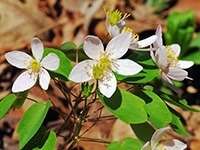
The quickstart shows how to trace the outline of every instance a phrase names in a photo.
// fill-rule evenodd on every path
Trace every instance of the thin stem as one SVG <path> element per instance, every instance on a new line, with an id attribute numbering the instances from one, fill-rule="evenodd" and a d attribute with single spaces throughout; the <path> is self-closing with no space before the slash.
<path id="1" fill-rule="evenodd" d="M 110 142 L 105 140 L 95 138 L 81 137 L 80 136 L 80 140 L 83 141 L 97 142 L 101 143 L 105 143 L 110 144 Z"/>
<path id="2" fill-rule="evenodd" d="M 104 45 L 106 41 L 109 35 L 109 34 L 108 32 L 103 42 Z"/>

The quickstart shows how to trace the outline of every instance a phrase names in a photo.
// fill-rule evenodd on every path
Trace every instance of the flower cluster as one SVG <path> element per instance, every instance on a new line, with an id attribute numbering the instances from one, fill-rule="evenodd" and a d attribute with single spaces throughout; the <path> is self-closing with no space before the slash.
<path id="1" fill-rule="evenodd" d="M 52 53 L 48 54 L 47 56 L 42 59 L 44 48 L 42 42 L 37 38 L 33 38 L 31 44 L 32 48 L 33 58 L 29 55 L 23 52 L 19 51 L 14 51 L 6 53 L 5 56 L 6 60 L 12 65 L 18 68 L 22 69 L 26 69 L 26 71 L 21 74 L 15 81 L 12 87 L 12 92 L 21 92 L 29 89 L 34 86 L 37 80 L 39 74 L 39 83 L 41 87 L 45 90 L 47 90 L 49 85 L 50 80 L 50 76 L 47 70 L 51 70 L 53 71 L 58 69 L 59 68 L 60 60 L 58 56 L 56 54 Z"/>
<path id="2" fill-rule="evenodd" d="M 182 69 L 186 69 L 194 65 L 194 62 L 192 61 L 187 61 L 179 60 L 178 57 L 180 53 L 180 47 L 178 44 L 174 44 L 167 46 L 163 46 L 162 37 L 162 30 L 160 25 L 159 25 L 156 31 L 156 34 L 158 38 L 156 40 L 153 44 L 154 48 L 156 49 L 155 54 L 152 50 L 150 53 L 152 58 L 155 63 L 160 69 L 160 70 L 162 77 L 163 80 L 166 85 L 176 92 L 178 92 L 178 90 L 172 80 L 181 81 L 185 79 L 185 78 L 190 79 L 192 79 L 188 77 L 188 72 Z"/>
<path id="3" fill-rule="evenodd" d="M 162 128 L 157 130 L 153 135 L 150 142 L 149 141 L 143 146 L 141 150 L 184 150 L 187 146 L 187 145 L 178 140 L 174 139 L 158 144 L 161 139 L 165 133 L 169 130 L 170 130 L 170 127 L 165 127 L 167 128 Z"/>
<path id="4" fill-rule="evenodd" d="M 69 76 L 69 79 L 75 82 L 84 82 L 88 81 L 92 79 L 96 79 L 98 81 L 99 87 L 100 92 L 108 98 L 112 96 L 116 89 L 117 82 L 115 77 L 112 71 L 122 75 L 132 75 L 136 74 L 141 71 L 143 67 L 136 63 L 128 59 L 120 59 L 128 50 L 131 40 L 132 33 L 128 32 L 119 35 L 113 38 L 108 44 L 105 51 L 104 50 L 103 45 L 101 41 L 98 37 L 94 36 L 88 36 L 85 38 L 84 45 L 84 51 L 88 57 L 89 57 L 93 60 L 86 60 L 79 63 L 74 67 Z"/>

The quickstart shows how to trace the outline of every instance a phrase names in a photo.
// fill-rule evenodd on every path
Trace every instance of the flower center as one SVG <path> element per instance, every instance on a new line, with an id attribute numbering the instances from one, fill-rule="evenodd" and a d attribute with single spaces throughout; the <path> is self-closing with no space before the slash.
<path id="1" fill-rule="evenodd" d="M 110 66 L 110 62 L 109 58 L 108 58 L 110 54 L 107 55 L 100 59 L 100 65 L 104 67 L 105 68 L 109 67 Z"/>
<path id="2" fill-rule="evenodd" d="M 33 72 L 37 72 L 40 68 L 40 63 L 39 63 L 34 59 L 33 58 L 30 62 L 30 68 Z"/>
<path id="3" fill-rule="evenodd" d="M 156 146 L 156 150 L 167 150 L 164 145 L 163 143 L 161 146 L 160 144 L 157 148 Z"/>
<path id="4" fill-rule="evenodd" d="M 132 40 L 136 41 L 134 40 L 139 41 L 139 35 L 138 34 L 134 34 L 132 29 L 124 27 L 122 31 L 121 30 L 119 27 L 119 33 L 121 34 L 125 32 L 132 32 Z"/>
<path id="5" fill-rule="evenodd" d="M 95 64 L 97 65 L 93 65 L 93 77 L 98 80 L 102 79 L 103 78 L 105 74 L 105 70 L 104 66 L 103 66 L 100 64 Z"/>
<path id="6" fill-rule="evenodd" d="M 166 46 L 167 50 L 167 57 L 168 65 L 169 67 L 173 66 L 171 67 L 176 67 L 177 63 L 179 62 L 178 57 L 177 55 L 176 57 L 176 52 L 174 52 L 174 51 L 170 46 Z"/>

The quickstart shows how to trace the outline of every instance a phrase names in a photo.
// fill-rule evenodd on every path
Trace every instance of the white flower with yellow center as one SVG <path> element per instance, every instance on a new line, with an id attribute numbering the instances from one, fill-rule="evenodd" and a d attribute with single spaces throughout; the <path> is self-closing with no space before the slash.
<path id="1" fill-rule="evenodd" d="M 192 79 L 188 77 L 188 72 L 182 69 L 186 69 L 194 65 L 194 62 L 192 61 L 183 61 L 178 59 L 178 57 L 180 53 L 180 46 L 177 44 L 173 44 L 169 46 L 163 46 L 162 39 L 162 31 L 161 26 L 158 26 L 157 30 L 156 31 L 156 35 L 158 36 L 157 40 L 153 43 L 154 48 L 158 50 L 155 51 L 155 54 L 152 50 L 150 53 L 152 58 L 155 63 L 160 69 L 163 81 L 167 84 L 166 85 L 176 92 L 178 92 L 178 90 L 172 80 L 181 81 L 185 79 L 185 78 L 190 79 Z"/>
<path id="2" fill-rule="evenodd" d="M 131 15 L 129 14 L 125 13 L 124 17 L 122 17 L 122 13 L 117 10 L 116 11 L 110 10 L 107 13 L 105 10 L 106 14 L 106 26 L 108 31 L 112 38 L 113 37 L 114 37 L 125 32 L 133 32 L 133 30 L 125 27 L 125 23 L 124 19 Z M 139 38 L 138 34 L 135 34 L 133 33 L 131 42 L 129 48 L 135 50 L 145 51 L 149 51 L 153 49 L 148 48 L 144 49 L 146 47 L 150 45 L 156 40 L 157 36 L 155 35 L 153 35 L 143 40 L 140 40 L 139 42 Z"/>
<path id="3" fill-rule="evenodd" d="M 170 130 L 170 127 L 165 127 L 167 128 L 164 128 L 156 130 L 152 137 L 150 143 L 149 141 L 143 146 L 141 150 L 183 150 L 188 146 L 182 142 L 178 140 L 174 139 L 160 143 L 161 144 L 158 144 L 161 139 L 165 133 L 169 130 Z"/>
<path id="4" fill-rule="evenodd" d="M 59 67 L 60 61 L 59 57 L 55 54 L 54 53 L 50 53 L 41 61 L 43 55 L 44 49 L 42 42 L 37 38 L 33 38 L 31 43 L 32 51 L 34 58 L 33 58 L 29 55 L 23 52 L 19 51 L 14 51 L 6 53 L 5 56 L 6 60 L 12 65 L 18 68 L 22 69 L 26 69 L 27 70 L 20 75 L 18 77 L 15 81 L 12 87 L 12 92 L 19 92 L 24 91 L 31 88 L 36 83 L 38 75 L 39 75 L 39 83 L 41 87 L 45 90 L 47 90 L 49 85 L 50 80 L 50 76 L 48 72 L 44 69 L 51 70 L 57 70 Z"/>
<path id="5" fill-rule="evenodd" d="M 121 57 L 127 52 L 131 41 L 131 36 L 133 35 L 129 32 L 127 32 L 119 35 L 113 38 L 108 44 L 105 51 L 103 45 L 101 41 L 98 37 L 94 36 L 90 36 L 90 35 L 85 38 L 84 45 L 84 51 L 88 57 L 89 57 L 94 60 L 86 60 L 79 63 L 74 67 L 69 76 L 69 79 L 75 82 L 79 83 L 88 81 L 92 79 L 96 79 L 98 82 L 100 92 L 108 98 L 112 96 L 116 89 L 117 83 L 116 79 L 112 71 L 110 70 L 112 70 L 117 73 L 123 75 L 132 75 L 136 74 L 142 70 L 144 68 L 138 64 L 128 59 L 118 59 Z"/>

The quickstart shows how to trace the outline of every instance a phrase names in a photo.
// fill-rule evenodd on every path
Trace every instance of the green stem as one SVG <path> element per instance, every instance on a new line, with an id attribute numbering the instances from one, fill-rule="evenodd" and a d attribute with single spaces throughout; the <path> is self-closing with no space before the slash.
<path id="1" fill-rule="evenodd" d="M 109 35 L 109 34 L 108 32 L 103 42 L 104 45 L 106 41 Z"/>

